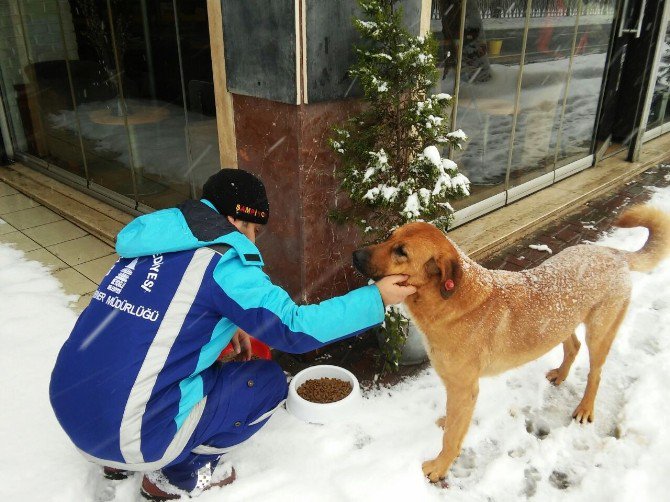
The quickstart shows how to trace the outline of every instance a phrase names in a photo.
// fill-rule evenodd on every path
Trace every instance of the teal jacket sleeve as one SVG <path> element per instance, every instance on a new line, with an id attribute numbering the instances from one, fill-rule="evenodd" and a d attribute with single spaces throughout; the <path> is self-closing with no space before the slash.
<path id="1" fill-rule="evenodd" d="M 384 318 L 384 307 L 379 290 L 375 285 L 366 286 L 317 304 L 300 306 L 294 303 L 286 291 L 272 283 L 260 267 L 245 265 L 236 257 L 227 256 L 220 261 L 214 270 L 213 300 L 220 314 L 256 338 L 277 349 L 292 353 L 304 353 L 341 339 L 353 336 L 381 323 Z"/>

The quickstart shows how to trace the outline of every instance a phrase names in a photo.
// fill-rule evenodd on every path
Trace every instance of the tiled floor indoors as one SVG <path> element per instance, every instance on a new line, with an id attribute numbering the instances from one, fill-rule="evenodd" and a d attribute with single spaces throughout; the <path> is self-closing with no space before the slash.
<path id="1" fill-rule="evenodd" d="M 20 193 L 5 183 L 0 182 L 0 243 L 7 243 L 24 252 L 28 259 L 36 260 L 50 267 L 54 276 L 61 282 L 66 293 L 80 296 L 79 300 L 71 306 L 79 311 L 87 305 L 99 282 L 118 257 L 113 248 L 30 198 Z"/>

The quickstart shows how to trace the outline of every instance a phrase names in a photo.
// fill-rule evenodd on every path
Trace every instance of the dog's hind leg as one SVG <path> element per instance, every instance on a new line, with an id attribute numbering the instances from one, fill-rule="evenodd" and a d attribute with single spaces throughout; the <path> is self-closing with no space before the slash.
<path id="1" fill-rule="evenodd" d="M 546 374 L 546 378 L 553 384 L 557 386 L 561 384 L 567 377 L 581 345 L 575 334 L 573 333 L 563 341 L 564 356 L 561 365 L 557 368 L 551 370 Z"/>
<path id="2" fill-rule="evenodd" d="M 438 456 L 434 459 L 423 463 L 422 468 L 425 475 L 434 483 L 445 477 L 448 470 L 456 458 L 460 453 L 463 441 L 471 421 L 479 390 L 478 379 L 472 381 L 462 381 L 444 382 L 447 389 L 447 412 L 444 425 L 443 444 L 442 449 Z"/>
<path id="3" fill-rule="evenodd" d="M 602 367 L 608 354 L 619 327 L 625 317 L 629 302 L 629 297 L 624 300 L 613 303 L 602 304 L 593 309 L 586 319 L 586 341 L 589 352 L 590 367 L 584 396 L 572 415 L 574 419 L 581 423 L 594 421 L 594 404 L 600 381 Z"/>

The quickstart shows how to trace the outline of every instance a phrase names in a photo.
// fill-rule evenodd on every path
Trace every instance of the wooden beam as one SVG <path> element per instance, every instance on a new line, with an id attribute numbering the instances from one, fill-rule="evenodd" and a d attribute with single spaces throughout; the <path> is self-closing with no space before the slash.
<path id="1" fill-rule="evenodd" d="M 215 96 L 217 127 L 221 168 L 238 167 L 234 123 L 234 116 L 232 95 L 227 91 L 222 14 L 221 0 L 207 0 L 207 11 L 208 17 L 213 77 Z"/>
<path id="2" fill-rule="evenodd" d="M 430 32 L 431 28 L 431 16 L 432 0 L 422 0 L 421 12 L 420 17 L 420 34 L 425 35 Z"/>

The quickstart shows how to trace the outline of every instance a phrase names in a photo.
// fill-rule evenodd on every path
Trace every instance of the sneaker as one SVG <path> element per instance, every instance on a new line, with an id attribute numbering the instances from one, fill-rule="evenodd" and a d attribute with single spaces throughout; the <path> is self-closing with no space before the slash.
<path id="1" fill-rule="evenodd" d="M 220 487 L 228 485 L 235 481 L 236 477 L 236 473 L 234 468 L 230 462 L 220 462 L 212 469 L 211 480 L 211 486 L 216 486 Z"/>
<path id="2" fill-rule="evenodd" d="M 150 501 L 161 502 L 181 499 L 183 495 L 188 496 L 187 492 L 179 489 L 170 483 L 160 470 L 146 473 L 143 478 L 140 493 L 142 497 Z"/>
<path id="3" fill-rule="evenodd" d="M 163 502 L 171 500 L 178 500 L 184 497 L 197 497 L 204 491 L 208 490 L 213 487 L 221 487 L 232 483 L 236 478 L 236 474 L 233 467 L 224 465 L 220 466 L 212 474 L 212 469 L 210 464 L 206 464 L 197 472 L 197 482 L 195 488 L 189 492 L 172 485 L 161 471 L 155 471 L 145 474 L 143 478 L 140 493 L 145 499 L 156 502 Z"/>
<path id="4" fill-rule="evenodd" d="M 128 478 L 131 474 L 131 472 L 126 470 L 109 467 L 105 466 L 103 469 L 103 475 L 106 479 L 115 480 L 123 480 Z"/>

